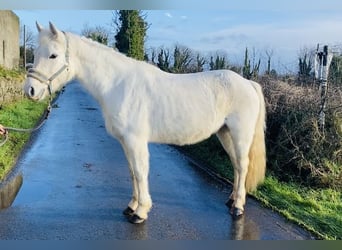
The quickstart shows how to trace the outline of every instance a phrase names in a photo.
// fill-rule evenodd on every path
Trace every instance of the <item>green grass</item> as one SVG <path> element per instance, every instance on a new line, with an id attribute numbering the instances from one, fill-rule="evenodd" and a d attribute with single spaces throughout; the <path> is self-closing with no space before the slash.
<path id="1" fill-rule="evenodd" d="M 300 225 L 315 234 L 318 238 L 327 239 L 342 239 L 342 195 L 340 190 L 335 190 L 330 188 L 318 189 L 311 188 L 295 183 L 286 183 L 280 181 L 270 173 L 268 173 L 264 183 L 251 195 L 262 202 L 265 206 L 269 207 L 283 215 L 290 220 Z M 229 159 L 222 149 L 218 141 L 215 137 L 211 138 L 197 145 L 183 147 L 182 149 L 196 159 L 203 162 L 216 173 L 226 179 L 233 181 L 233 174 L 231 165 Z"/>
<path id="2" fill-rule="evenodd" d="M 262 201 L 265 205 L 280 213 L 290 220 L 293 221 L 314 233 L 320 238 L 327 239 L 342 239 L 342 197 L 341 192 L 329 188 L 323 189 L 313 189 L 292 183 L 283 183 L 279 181 L 273 176 L 269 175 L 265 180 L 264 184 L 259 187 L 257 191 L 252 194 L 258 199 Z"/>
<path id="3" fill-rule="evenodd" d="M 46 108 L 47 104 L 46 102 L 39 102 L 39 103 L 31 101 L 26 98 L 24 98 L 16 102 L 4 105 L 0 111 L 0 124 L 10 127 L 27 128 L 33 128 L 40 119 Z M 28 141 L 30 134 L 24 133 L 15 132 L 9 131 L 9 139 L 5 145 L 0 148 L 0 182 L 13 167 L 18 157 L 26 142 Z"/>
<path id="4" fill-rule="evenodd" d="M 12 70 L 4 69 L 4 68 L 0 66 L 0 77 L 6 78 L 9 79 L 21 79 L 21 81 L 24 77 L 23 72 L 20 70 Z"/>

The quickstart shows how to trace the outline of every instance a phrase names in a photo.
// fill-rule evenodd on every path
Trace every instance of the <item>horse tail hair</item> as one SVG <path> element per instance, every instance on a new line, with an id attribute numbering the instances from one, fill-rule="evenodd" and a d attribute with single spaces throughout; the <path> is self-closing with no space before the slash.
<path id="1" fill-rule="evenodd" d="M 253 86 L 256 91 L 259 98 L 259 114 L 257 119 L 253 141 L 250 148 L 249 153 L 249 163 L 248 170 L 245 187 L 247 192 L 255 191 L 256 187 L 263 182 L 265 176 L 266 166 L 266 159 L 265 136 L 265 130 L 266 126 L 265 124 L 266 114 L 265 103 L 263 94 L 261 86 L 257 83 L 252 81 L 251 82 Z"/>

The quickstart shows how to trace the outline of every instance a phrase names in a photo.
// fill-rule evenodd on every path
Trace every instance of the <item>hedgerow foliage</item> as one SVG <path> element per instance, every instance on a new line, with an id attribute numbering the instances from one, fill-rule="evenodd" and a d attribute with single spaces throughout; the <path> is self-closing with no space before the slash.
<path id="1" fill-rule="evenodd" d="M 320 128 L 318 122 L 318 115 L 320 108 L 320 93 L 318 87 L 314 86 L 299 86 L 275 80 L 265 79 L 260 80 L 264 90 L 267 109 L 267 132 L 266 136 L 268 168 L 276 174 L 281 180 L 293 180 L 311 186 L 342 188 L 342 182 L 342 89 L 338 87 L 333 87 L 329 89 L 326 116 L 326 121 L 324 133 Z"/>

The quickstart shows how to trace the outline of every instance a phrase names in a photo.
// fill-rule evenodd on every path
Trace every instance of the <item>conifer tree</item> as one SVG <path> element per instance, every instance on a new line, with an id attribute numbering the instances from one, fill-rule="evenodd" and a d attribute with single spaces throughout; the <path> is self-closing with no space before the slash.
<path id="1" fill-rule="evenodd" d="M 135 58 L 139 60 L 144 60 L 145 53 L 144 52 L 144 44 L 146 33 L 148 26 L 147 22 L 145 21 L 145 17 L 142 11 L 136 10 L 121 10 L 116 12 L 116 18 L 115 22 L 117 26 L 117 33 L 115 36 L 116 41 L 115 44 L 116 48 L 121 52 L 127 55 L 127 56 Z"/>

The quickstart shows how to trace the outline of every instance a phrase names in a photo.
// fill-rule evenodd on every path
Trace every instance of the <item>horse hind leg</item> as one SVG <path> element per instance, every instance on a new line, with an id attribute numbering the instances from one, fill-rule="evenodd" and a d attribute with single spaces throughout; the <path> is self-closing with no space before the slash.
<path id="1" fill-rule="evenodd" d="M 224 125 L 216 134 L 216 135 L 224 149 L 227 153 L 233 166 L 234 172 L 234 180 L 238 180 L 238 176 L 239 176 L 237 169 L 237 164 L 234 146 L 233 143 L 231 136 L 230 136 L 228 128 Z M 226 203 L 227 206 L 230 210 L 233 206 L 235 198 L 236 199 L 235 195 L 237 191 L 237 181 L 234 181 L 233 188 L 233 189 Z"/>
<path id="2" fill-rule="evenodd" d="M 231 212 L 234 218 L 240 217 L 244 212 L 244 208 L 246 196 L 246 179 L 248 171 L 249 161 L 249 151 L 253 140 L 254 132 L 254 126 L 252 126 L 254 123 L 250 121 L 243 122 L 243 116 L 238 119 L 228 118 L 226 121 L 227 128 L 224 130 L 221 129 L 218 133 L 219 138 L 224 147 L 230 156 L 234 167 L 234 186 L 232 194 L 230 198 Z"/>
<path id="3" fill-rule="evenodd" d="M 243 190 L 245 186 L 241 187 L 241 183 L 244 183 L 243 178 L 244 180 L 247 173 L 246 170 L 248 167 L 248 162 L 246 163 L 242 163 L 240 157 L 238 157 L 237 153 L 241 154 L 241 150 L 236 148 L 237 144 L 236 139 L 234 140 L 227 126 L 223 126 L 217 133 L 217 136 L 223 147 L 229 156 L 231 161 L 234 168 L 234 179 L 233 190 L 226 204 L 234 218 L 240 217 L 243 213 L 243 207 L 245 203 L 245 193 Z M 240 167 L 245 165 L 247 163 L 247 167 Z M 237 205 L 241 203 L 243 205 Z"/>
<path id="4" fill-rule="evenodd" d="M 238 173 L 237 180 L 233 180 L 238 183 L 237 184 L 237 191 L 236 191 L 234 203 L 232 209 L 232 213 L 235 218 L 239 217 L 240 216 L 244 213 L 244 207 L 246 200 L 246 189 L 245 184 L 248 171 L 249 160 L 248 155 L 249 154 L 242 154 L 238 159 L 238 163 L 239 167 L 237 171 Z"/>
<path id="5" fill-rule="evenodd" d="M 233 209 L 232 213 L 234 218 L 238 218 L 240 216 L 244 213 L 244 207 L 246 200 L 246 181 L 249 168 L 249 153 L 253 140 L 254 134 L 254 130 L 253 122 L 247 122 L 247 121 L 243 123 L 239 122 L 237 124 L 236 120 L 232 120 L 230 124 L 228 123 L 229 128 L 235 151 L 236 163 L 235 167 L 236 167 L 237 174 L 234 181 L 236 188 L 234 195 L 234 200 Z"/>

